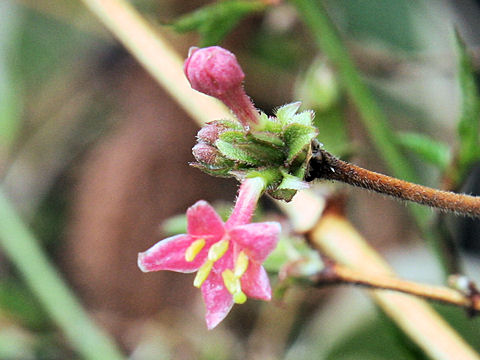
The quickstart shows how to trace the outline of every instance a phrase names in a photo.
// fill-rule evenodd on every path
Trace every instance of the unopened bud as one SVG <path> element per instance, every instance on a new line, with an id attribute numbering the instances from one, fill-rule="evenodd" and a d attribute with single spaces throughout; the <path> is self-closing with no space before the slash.
<path id="1" fill-rule="evenodd" d="M 216 148 L 206 143 L 200 142 L 195 145 L 192 149 L 192 152 L 195 158 L 199 163 L 213 166 L 217 166 L 222 165 L 225 160 L 220 153 Z"/>
<path id="2" fill-rule="evenodd" d="M 245 76 L 234 54 L 227 50 L 217 46 L 213 46 L 201 49 L 194 47 L 190 48 L 189 54 L 184 66 L 184 71 L 193 89 L 214 97 L 220 98 L 234 89 L 241 87 Z"/>
<path id="3" fill-rule="evenodd" d="M 225 103 L 233 112 L 244 127 L 248 129 L 250 124 L 258 124 L 259 114 L 250 99 L 245 92 L 242 84 L 245 76 L 234 54 L 227 50 L 217 46 L 203 48 L 191 48 L 187 59 L 184 65 L 184 72 L 193 89 L 214 97 Z"/>
<path id="4" fill-rule="evenodd" d="M 201 141 L 205 142 L 209 144 L 214 144 L 216 140 L 218 140 L 220 134 L 228 129 L 229 128 L 220 122 L 216 121 L 213 121 L 208 123 L 204 126 L 198 131 L 197 136 L 198 140 Z"/>

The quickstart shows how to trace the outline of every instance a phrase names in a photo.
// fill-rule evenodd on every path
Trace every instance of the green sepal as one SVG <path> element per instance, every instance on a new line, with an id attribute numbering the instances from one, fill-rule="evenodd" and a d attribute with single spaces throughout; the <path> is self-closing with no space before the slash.
<path id="1" fill-rule="evenodd" d="M 300 107 L 301 106 L 301 102 L 294 102 L 280 107 L 275 111 L 275 115 L 282 125 L 287 125 L 291 123 L 292 118 L 296 113 Z"/>
<path id="2" fill-rule="evenodd" d="M 289 174 L 284 170 L 282 168 L 281 172 L 282 172 L 283 179 L 279 186 L 276 188 L 279 190 L 287 189 L 292 190 L 301 190 L 305 189 L 309 187 L 308 184 L 301 179 L 293 175 Z"/>
<path id="3" fill-rule="evenodd" d="M 270 132 L 252 132 L 251 135 L 254 139 L 264 143 L 272 145 L 272 146 L 283 147 L 285 144 L 281 138 L 277 135 Z"/>
<path id="4" fill-rule="evenodd" d="M 278 121 L 278 119 L 274 117 L 270 117 L 263 112 L 261 112 L 260 115 L 259 119 L 259 123 L 257 124 L 252 125 L 252 132 L 267 132 L 280 134 L 281 133 L 283 128 L 282 124 Z"/>
<path id="5" fill-rule="evenodd" d="M 290 163 L 305 149 L 310 145 L 312 140 L 317 136 L 317 131 L 315 127 L 298 124 L 291 124 L 284 130 L 284 140 L 288 148 L 288 151 L 286 161 Z"/>
<path id="6" fill-rule="evenodd" d="M 240 144 L 234 145 L 239 149 L 240 149 L 250 156 L 256 159 L 260 163 L 265 165 L 272 164 L 282 164 L 285 156 L 283 152 L 276 148 L 260 143 L 250 142 L 251 143 Z"/>
<path id="7" fill-rule="evenodd" d="M 295 115 L 291 118 L 290 124 L 291 123 L 296 123 L 308 126 L 312 126 L 313 121 L 315 114 L 312 110 L 307 110 Z"/>
<path id="8" fill-rule="evenodd" d="M 232 177 L 231 172 L 233 168 L 233 165 L 230 167 L 216 167 L 210 166 L 195 162 L 196 163 L 189 163 L 190 166 L 197 168 L 206 173 L 213 176 L 220 177 Z"/>
<path id="9" fill-rule="evenodd" d="M 288 202 L 290 202 L 296 194 L 297 190 L 285 189 L 276 189 L 278 190 L 271 191 L 267 191 L 268 194 L 272 197 L 277 200 L 282 200 Z"/>
<path id="10" fill-rule="evenodd" d="M 228 159 L 238 162 L 250 165 L 259 166 L 263 162 L 256 158 L 250 153 L 229 142 L 220 139 L 215 142 L 215 145 L 221 153 L 224 156 Z"/>
<path id="11" fill-rule="evenodd" d="M 234 131 L 225 131 L 220 134 L 219 137 L 220 140 L 230 143 L 245 143 L 247 142 L 246 135 L 244 132 L 240 131 L 232 130 Z"/>

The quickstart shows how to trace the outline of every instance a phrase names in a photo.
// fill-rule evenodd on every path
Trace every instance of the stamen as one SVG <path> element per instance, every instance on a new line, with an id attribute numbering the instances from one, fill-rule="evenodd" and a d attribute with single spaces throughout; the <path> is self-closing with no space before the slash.
<path id="1" fill-rule="evenodd" d="M 216 243 L 210 247 L 208 254 L 208 260 L 214 262 L 218 260 L 225 254 L 228 249 L 229 245 L 229 241 L 224 239 Z"/>
<path id="2" fill-rule="evenodd" d="M 229 292 L 233 295 L 234 294 L 238 291 L 240 290 L 241 291 L 240 287 L 240 283 L 239 279 L 235 277 L 234 273 L 229 269 L 225 269 L 227 270 L 223 271 L 222 276 L 225 286 Z"/>
<path id="3" fill-rule="evenodd" d="M 233 297 L 234 303 L 238 304 L 242 304 L 246 302 L 247 298 L 247 296 L 243 293 L 244 292 L 240 290 L 234 294 L 233 293 Z"/>
<path id="4" fill-rule="evenodd" d="M 244 274 L 248 267 L 249 263 L 249 259 L 247 255 L 242 251 L 241 251 L 237 258 L 235 265 L 234 272 L 235 277 L 239 278 Z"/>
<path id="5" fill-rule="evenodd" d="M 247 296 L 243 292 L 241 288 L 240 278 L 236 276 L 232 270 L 226 269 L 222 274 L 223 280 L 226 288 L 232 295 L 234 303 L 243 304 L 247 300 Z"/>
<path id="6" fill-rule="evenodd" d="M 215 262 L 207 260 L 199 269 L 197 272 L 196 276 L 193 283 L 194 287 L 200 288 L 200 287 L 209 275 L 214 263 Z"/>
<path id="7" fill-rule="evenodd" d="M 198 254 L 203 248 L 205 245 L 205 239 L 201 238 L 196 240 L 187 248 L 187 249 L 185 253 L 185 259 L 188 263 L 189 262 L 193 261 Z"/>

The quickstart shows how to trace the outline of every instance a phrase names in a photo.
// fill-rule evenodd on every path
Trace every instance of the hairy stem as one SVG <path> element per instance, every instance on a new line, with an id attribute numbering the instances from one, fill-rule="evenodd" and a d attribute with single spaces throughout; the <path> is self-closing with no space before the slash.
<path id="1" fill-rule="evenodd" d="M 375 273 L 369 273 L 356 270 L 346 266 L 335 263 L 326 267 L 325 270 L 318 274 L 314 280 L 317 285 L 345 283 L 363 286 L 377 289 L 392 290 L 413 295 L 431 300 L 466 308 L 471 311 L 475 312 L 480 311 L 480 298 L 477 293 L 471 296 L 467 296 L 456 290 L 447 287 L 427 285 L 401 279 L 392 276 Z"/>
<path id="2" fill-rule="evenodd" d="M 406 334 L 410 336 L 430 358 L 439 360 L 458 359 L 480 359 L 479 355 L 423 300 L 400 293 L 380 290 L 371 290 L 370 293 L 378 304 Z M 394 276 L 392 271 L 381 257 L 369 245 L 343 216 L 327 209 L 323 214 L 318 223 L 309 234 L 311 244 L 324 254 L 338 262 L 349 267 L 370 273 L 381 274 L 387 276 Z"/>
<path id="3" fill-rule="evenodd" d="M 315 179 L 335 180 L 397 198 L 402 200 L 411 201 L 420 204 L 429 206 L 443 210 L 473 217 L 480 217 L 480 197 L 472 196 L 439 190 L 412 183 L 364 169 L 341 160 L 324 150 L 314 146 L 314 152 L 309 164 L 309 168 L 306 179 L 308 181 Z"/>

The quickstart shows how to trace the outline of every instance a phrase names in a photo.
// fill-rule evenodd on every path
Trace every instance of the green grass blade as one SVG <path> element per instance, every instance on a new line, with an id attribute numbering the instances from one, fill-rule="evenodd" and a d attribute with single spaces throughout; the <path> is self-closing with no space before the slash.
<path id="1" fill-rule="evenodd" d="M 0 190 L 0 247 L 5 254 L 16 267 L 32 291 L 37 297 L 47 312 L 83 359 L 94 360 L 109 360 L 124 359 L 111 338 L 92 321 L 75 296 L 68 287 L 42 249 L 34 235 L 30 232 L 4 194 Z"/>

